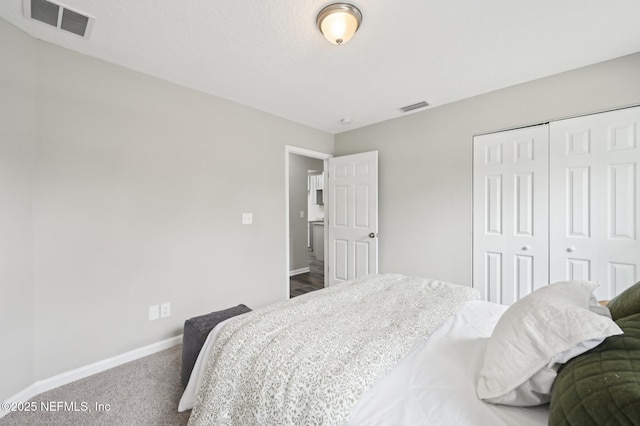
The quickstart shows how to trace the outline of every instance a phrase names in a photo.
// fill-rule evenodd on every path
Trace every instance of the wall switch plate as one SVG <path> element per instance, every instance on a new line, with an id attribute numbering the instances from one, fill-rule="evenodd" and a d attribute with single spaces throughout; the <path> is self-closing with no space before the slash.
<path id="1" fill-rule="evenodd" d="M 170 302 L 168 302 L 160 305 L 160 317 L 163 318 L 169 317 L 171 314 L 171 306 Z"/>
<path id="2" fill-rule="evenodd" d="M 148 317 L 149 321 L 151 321 L 156 320 L 160 318 L 160 309 L 159 305 L 152 305 L 154 306 L 149 306 L 148 311 Z"/>
<path id="3" fill-rule="evenodd" d="M 304 218 L 305 217 L 305 213 L 304 211 L 300 211 L 300 218 Z"/>
<path id="4" fill-rule="evenodd" d="M 242 216 L 242 224 L 252 224 L 253 222 L 253 217 L 252 213 L 243 213 Z"/>

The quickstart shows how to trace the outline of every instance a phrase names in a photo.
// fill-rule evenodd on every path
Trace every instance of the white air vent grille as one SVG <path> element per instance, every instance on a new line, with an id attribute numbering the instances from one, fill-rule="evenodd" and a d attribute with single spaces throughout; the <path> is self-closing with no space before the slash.
<path id="1" fill-rule="evenodd" d="M 415 104 L 410 105 L 400 108 L 400 110 L 406 113 L 407 112 L 422 108 L 429 106 L 429 104 L 427 102 L 423 101 L 420 102 Z"/>
<path id="2" fill-rule="evenodd" d="M 70 9 L 63 5 L 46 0 L 23 0 L 23 10 L 25 17 L 33 19 L 50 25 L 62 30 L 75 34 L 84 38 L 88 38 L 95 19 L 92 17 L 74 10 Z"/>
<path id="3" fill-rule="evenodd" d="M 30 0 L 31 4 L 31 18 L 35 19 L 53 26 L 57 26 L 58 20 L 59 11 L 60 7 L 58 5 L 42 0 Z"/>
<path id="4" fill-rule="evenodd" d="M 88 17 L 65 8 L 63 11 L 61 23 L 61 29 L 71 32 L 84 37 L 89 20 Z"/>

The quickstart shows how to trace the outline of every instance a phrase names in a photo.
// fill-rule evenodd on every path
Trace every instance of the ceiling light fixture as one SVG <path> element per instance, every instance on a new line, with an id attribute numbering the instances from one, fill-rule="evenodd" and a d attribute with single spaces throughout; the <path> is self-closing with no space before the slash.
<path id="1" fill-rule="evenodd" d="M 328 41 L 336 45 L 341 45 L 349 41 L 358 29 L 362 21 L 362 14 L 358 8 L 348 3 L 334 3 L 323 8 L 317 16 L 317 26 Z"/>

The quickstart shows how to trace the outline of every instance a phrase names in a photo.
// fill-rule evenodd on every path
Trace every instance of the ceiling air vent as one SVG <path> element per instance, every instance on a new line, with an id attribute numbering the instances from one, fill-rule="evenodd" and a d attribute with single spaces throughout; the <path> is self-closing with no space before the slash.
<path id="1" fill-rule="evenodd" d="M 427 102 L 423 101 L 418 103 L 410 105 L 400 108 L 400 110 L 404 112 L 404 113 L 418 109 L 426 107 L 429 105 Z"/>
<path id="2" fill-rule="evenodd" d="M 86 15 L 60 4 L 45 0 L 23 0 L 24 16 L 50 25 L 85 38 L 89 36 L 94 21 L 93 17 Z"/>

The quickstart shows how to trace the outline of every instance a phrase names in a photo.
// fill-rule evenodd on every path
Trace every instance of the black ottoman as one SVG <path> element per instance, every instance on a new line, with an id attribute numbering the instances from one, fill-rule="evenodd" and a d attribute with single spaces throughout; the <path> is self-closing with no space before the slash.
<path id="1" fill-rule="evenodd" d="M 183 388 L 187 386 L 192 371 L 198 356 L 210 331 L 219 323 L 229 318 L 251 311 L 251 309 L 241 303 L 240 305 L 220 311 L 212 312 L 208 314 L 191 318 L 185 321 L 183 336 L 182 361 L 182 372 L 181 376 Z"/>

